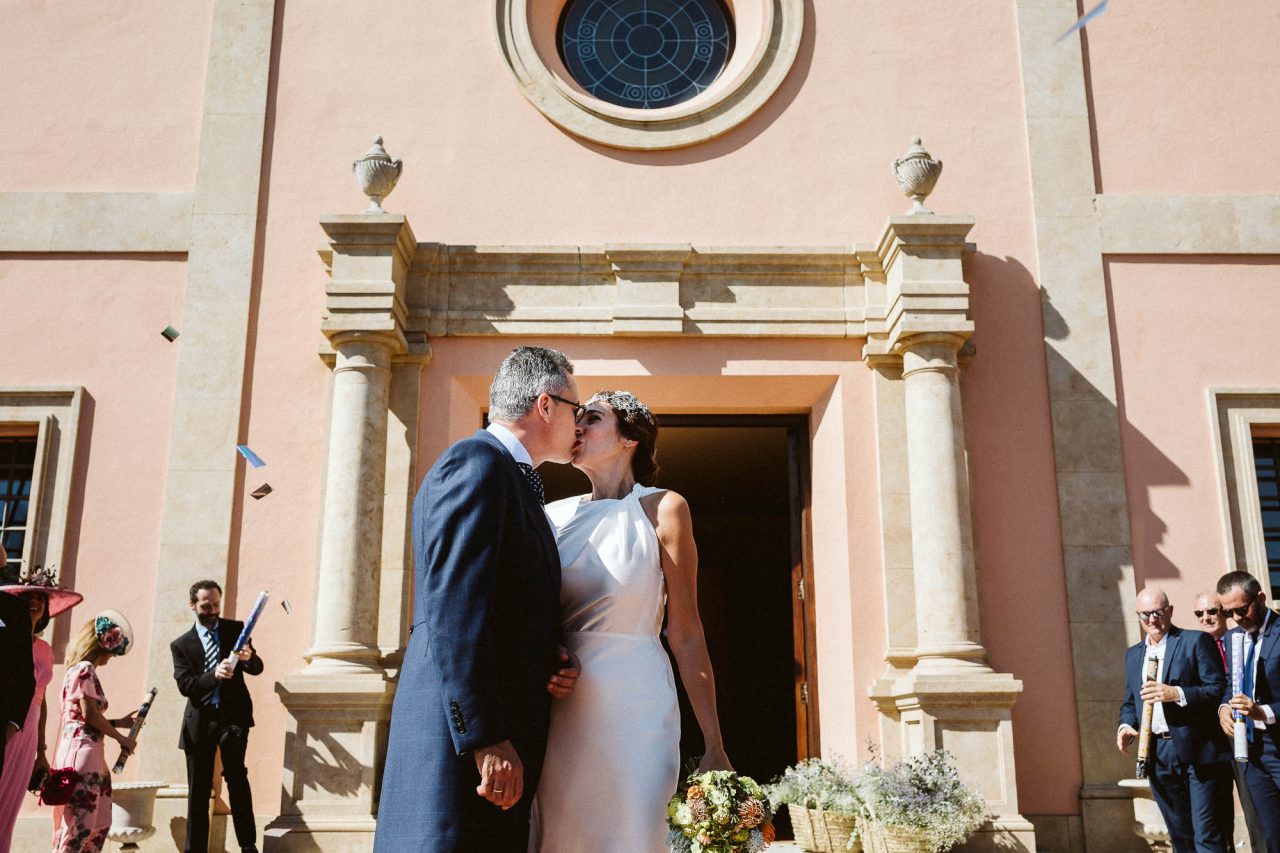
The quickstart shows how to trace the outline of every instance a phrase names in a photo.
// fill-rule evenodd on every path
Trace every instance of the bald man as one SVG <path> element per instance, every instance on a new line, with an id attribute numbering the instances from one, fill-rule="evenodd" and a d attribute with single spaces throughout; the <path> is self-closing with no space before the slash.
<path id="1" fill-rule="evenodd" d="M 1233 811 L 1231 753 L 1217 720 L 1217 708 L 1226 684 L 1224 664 L 1214 640 L 1207 634 L 1172 626 L 1173 609 L 1163 591 L 1148 587 L 1139 592 L 1135 606 L 1144 638 L 1127 650 L 1125 659 L 1126 689 L 1117 736 L 1117 748 L 1125 752 L 1137 737 L 1144 701 L 1154 702 L 1147 775 L 1153 795 L 1165 819 L 1175 853 L 1222 853 L 1232 850 Z M 1153 656 L 1159 660 L 1156 681 L 1144 683 L 1145 660 Z"/>

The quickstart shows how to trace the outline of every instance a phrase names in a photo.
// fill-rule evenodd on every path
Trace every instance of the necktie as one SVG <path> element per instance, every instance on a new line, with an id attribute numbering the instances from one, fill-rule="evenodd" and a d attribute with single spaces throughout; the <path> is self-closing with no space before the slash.
<path id="1" fill-rule="evenodd" d="M 220 654 L 219 644 L 215 632 L 209 631 L 204 635 L 205 657 L 205 673 L 215 669 L 219 662 Z M 209 703 L 217 708 L 220 701 L 220 684 L 216 684 Z"/>
<path id="2" fill-rule="evenodd" d="M 531 486 L 540 505 L 545 503 L 545 497 L 544 488 L 540 477 L 536 471 L 531 465 L 521 462 L 516 462 L 520 469 L 526 480 Z"/>
<path id="3" fill-rule="evenodd" d="M 1222 638 L 1217 638 L 1216 643 L 1221 657 L 1225 668 L 1228 664 L 1225 652 L 1224 642 Z"/>

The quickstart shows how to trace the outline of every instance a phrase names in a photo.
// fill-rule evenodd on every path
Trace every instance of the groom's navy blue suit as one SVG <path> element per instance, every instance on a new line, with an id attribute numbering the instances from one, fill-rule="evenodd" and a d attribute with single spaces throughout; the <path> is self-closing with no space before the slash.
<path id="1" fill-rule="evenodd" d="M 1164 817 L 1176 852 L 1223 853 L 1231 849 L 1233 803 L 1230 747 L 1218 722 L 1217 708 L 1227 683 L 1223 663 L 1214 640 L 1203 632 L 1172 627 L 1166 633 L 1162 683 L 1181 688 L 1187 703 L 1185 708 L 1172 701 L 1162 703 L 1169 737 L 1152 736 L 1148 762 L 1148 776 L 1154 797 Z M 1127 650 L 1125 659 L 1126 691 L 1119 722 L 1139 731 L 1143 702 L 1140 695 L 1148 647 L 1145 638 Z"/>
<path id="2" fill-rule="evenodd" d="M 447 449 L 428 473 L 414 502 L 415 601 L 412 631 L 399 678 L 382 783 L 375 844 L 376 853 L 471 851 L 526 853 L 530 803 L 535 792 L 545 752 L 551 698 L 545 686 L 558 665 L 560 563 L 549 521 L 534 492 L 508 451 L 491 434 L 481 431 Z M 472 750 L 510 739 L 524 766 L 524 794 L 517 805 L 505 812 L 475 793 L 480 780 Z"/>
<path id="3" fill-rule="evenodd" d="M 1249 761 L 1245 766 L 1244 775 L 1257 815 L 1262 835 L 1266 838 L 1266 853 L 1280 852 L 1280 614 L 1273 611 L 1267 621 L 1265 632 L 1260 632 L 1256 654 L 1257 658 L 1253 697 L 1257 703 L 1270 707 L 1277 717 L 1277 724 L 1264 729 L 1254 728 L 1249 741 Z M 1236 626 L 1223 637 L 1226 649 L 1230 649 L 1233 635 L 1242 631 Z M 1230 689 L 1224 690 L 1221 701 L 1225 704 L 1230 698 Z"/>

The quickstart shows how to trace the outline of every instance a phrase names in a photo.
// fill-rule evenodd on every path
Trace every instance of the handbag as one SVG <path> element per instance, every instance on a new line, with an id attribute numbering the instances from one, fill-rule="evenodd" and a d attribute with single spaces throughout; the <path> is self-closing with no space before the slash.
<path id="1" fill-rule="evenodd" d="M 79 782 L 79 775 L 75 769 L 69 768 L 51 769 L 40 790 L 40 802 L 45 805 L 65 805 L 70 802 Z"/>

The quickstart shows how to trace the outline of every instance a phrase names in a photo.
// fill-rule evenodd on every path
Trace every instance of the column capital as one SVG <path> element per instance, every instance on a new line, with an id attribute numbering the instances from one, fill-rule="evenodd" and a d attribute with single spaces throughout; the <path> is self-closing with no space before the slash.
<path id="1" fill-rule="evenodd" d="M 321 328 L 336 350 L 341 342 L 353 341 L 352 334 L 364 334 L 367 342 L 382 341 L 394 355 L 408 350 L 405 332 L 407 311 L 405 299 L 406 281 L 417 247 L 417 241 L 405 216 L 396 214 L 358 214 L 321 217 L 320 224 L 328 236 L 328 245 L 319 251 L 329 270 L 329 280 L 326 285 L 326 309 Z"/>
<path id="2" fill-rule="evenodd" d="M 868 308 L 868 320 L 876 313 L 883 331 L 869 336 L 863 355 L 873 368 L 888 361 L 899 363 L 903 352 L 917 344 L 908 340 L 925 335 L 931 343 L 937 343 L 936 334 L 954 338 L 958 350 L 973 332 L 973 323 L 969 315 L 969 286 L 964 279 L 963 260 L 974 251 L 974 246 L 965 239 L 975 222 L 972 216 L 938 216 L 929 214 L 890 217 L 873 251 L 886 279 L 884 305 Z"/>

